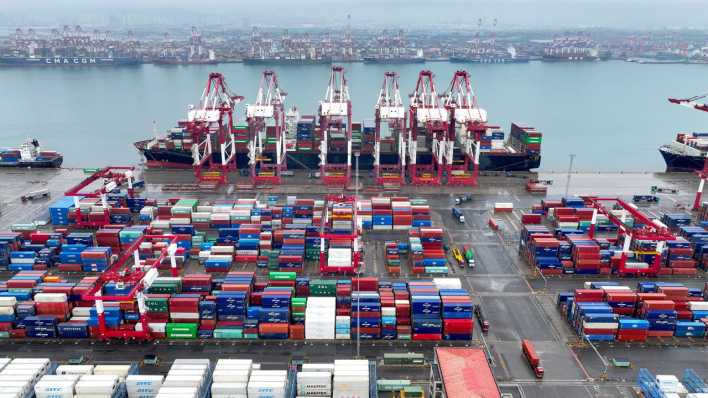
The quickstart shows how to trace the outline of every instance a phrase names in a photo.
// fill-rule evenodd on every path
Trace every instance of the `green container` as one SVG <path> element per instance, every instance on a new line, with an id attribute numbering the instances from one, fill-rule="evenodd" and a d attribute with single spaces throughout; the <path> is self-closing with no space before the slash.
<path id="1" fill-rule="evenodd" d="M 333 296 L 336 294 L 336 290 L 337 280 L 327 280 L 317 279 L 315 280 L 311 280 L 309 285 L 310 291 L 310 296 Z"/>
<path id="2" fill-rule="evenodd" d="M 271 271 L 273 272 L 269 272 L 269 279 L 272 280 L 288 281 L 292 281 L 296 280 L 297 275 L 296 272 L 283 272 Z"/>
<path id="3" fill-rule="evenodd" d="M 215 339 L 244 339 L 243 328 L 236 328 L 232 329 L 226 328 L 214 329 L 213 335 Z"/>
<path id="4" fill-rule="evenodd" d="M 404 392 L 406 398 L 423 398 L 425 397 L 423 389 L 421 386 L 407 386 L 403 388 L 403 392 Z"/>
<path id="5" fill-rule="evenodd" d="M 301 297 L 296 297 L 291 299 L 291 305 L 294 306 L 306 306 L 307 302 L 307 298 Z"/>
<path id="6" fill-rule="evenodd" d="M 168 339 L 196 339 L 197 334 L 198 324 L 196 323 L 166 323 L 166 334 Z"/>
<path id="7" fill-rule="evenodd" d="M 149 312 L 169 312 L 168 302 L 168 298 L 146 298 L 145 303 L 146 307 Z"/>
<path id="8" fill-rule="evenodd" d="M 8 331 L 0 331 L 0 339 L 8 339 L 10 336 Z"/>
<path id="9" fill-rule="evenodd" d="M 94 174 L 101 170 L 100 168 L 84 168 L 83 171 L 84 174 Z"/>
<path id="10" fill-rule="evenodd" d="M 448 267 L 444 266 L 429 266 L 425 267 L 425 272 L 431 274 L 447 274 L 449 271 Z"/>
<path id="11" fill-rule="evenodd" d="M 384 392 L 393 392 L 402 390 L 406 387 L 411 385 L 410 380 L 389 380 L 381 379 L 377 381 L 377 390 Z"/>

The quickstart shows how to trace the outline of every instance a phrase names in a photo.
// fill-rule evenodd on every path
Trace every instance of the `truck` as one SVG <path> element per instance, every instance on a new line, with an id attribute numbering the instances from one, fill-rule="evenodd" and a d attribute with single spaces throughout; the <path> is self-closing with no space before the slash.
<path id="1" fill-rule="evenodd" d="M 465 259 L 469 268 L 474 268 L 475 266 L 475 258 L 474 253 L 471 246 L 469 245 L 464 245 L 463 247 Z"/>
<path id="2" fill-rule="evenodd" d="M 480 325 L 481 330 L 483 334 L 487 334 L 488 333 L 490 324 L 489 323 L 486 319 L 484 315 L 480 304 L 475 304 L 474 307 L 474 314 L 477 318 L 477 320 Z"/>
<path id="3" fill-rule="evenodd" d="M 452 215 L 460 224 L 464 224 L 465 223 L 465 219 L 463 214 L 461 210 L 455 207 L 453 207 L 452 210 Z"/>
<path id="4" fill-rule="evenodd" d="M 470 195 L 463 195 L 455 198 L 455 203 L 458 205 L 468 202 L 472 200 L 472 196 Z"/>
<path id="5" fill-rule="evenodd" d="M 458 263 L 459 266 L 464 267 L 465 261 L 464 257 L 462 253 L 459 248 L 455 246 L 452 250 L 452 254 L 455 259 Z"/>
<path id="6" fill-rule="evenodd" d="M 544 369 L 541 365 L 540 358 L 536 352 L 534 347 L 532 343 L 527 339 L 523 339 L 521 343 L 522 352 L 527 361 L 531 367 L 534 373 L 536 378 L 541 379 L 544 375 Z"/>
<path id="7" fill-rule="evenodd" d="M 46 198 L 50 196 L 50 193 L 48 189 L 44 188 L 42 189 L 41 189 L 29 192 L 26 194 L 21 196 L 21 201 L 24 202 L 31 200 L 43 198 Z"/>

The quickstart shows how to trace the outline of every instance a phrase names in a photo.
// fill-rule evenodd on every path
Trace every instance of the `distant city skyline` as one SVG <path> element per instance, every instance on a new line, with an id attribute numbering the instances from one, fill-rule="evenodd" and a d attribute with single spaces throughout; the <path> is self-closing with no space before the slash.
<path id="1" fill-rule="evenodd" d="M 186 25 L 215 26 L 231 25 L 235 28 L 246 28 L 252 25 L 276 27 L 334 27 L 346 24 L 346 15 L 351 14 L 353 27 L 378 28 L 389 26 L 393 28 L 404 27 L 410 30 L 418 28 L 475 29 L 479 18 L 483 19 L 485 28 L 491 28 L 496 18 L 498 30 L 517 29 L 608 27 L 624 29 L 708 28 L 708 21 L 705 17 L 706 2 L 702 0 L 574 0 L 388 0 L 360 0 L 344 1 L 304 0 L 296 1 L 272 0 L 267 3 L 237 0 L 202 0 L 197 2 L 184 0 L 117 1 L 85 0 L 35 0 L 28 2 L 1 0 L 0 24 L 6 27 L 75 24 L 94 26 L 141 26 L 156 25 L 161 27 Z"/>

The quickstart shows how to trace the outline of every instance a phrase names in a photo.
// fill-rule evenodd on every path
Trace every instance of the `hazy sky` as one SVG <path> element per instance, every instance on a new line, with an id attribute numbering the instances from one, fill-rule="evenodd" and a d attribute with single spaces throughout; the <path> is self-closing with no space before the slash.
<path id="1" fill-rule="evenodd" d="M 549 28 L 591 26 L 626 28 L 708 27 L 708 0 L 441 0 L 267 0 L 121 0 L 0 0 L 0 23 L 7 26 L 37 24 L 76 24 L 97 25 L 111 21 L 130 24 L 227 24 L 242 28 L 244 23 L 277 26 L 295 26 L 304 24 L 333 26 L 345 24 L 347 13 L 352 14 L 352 25 L 373 26 L 389 25 L 406 28 L 444 26 L 473 27 L 480 16 L 488 21 L 498 18 L 498 28 Z"/>

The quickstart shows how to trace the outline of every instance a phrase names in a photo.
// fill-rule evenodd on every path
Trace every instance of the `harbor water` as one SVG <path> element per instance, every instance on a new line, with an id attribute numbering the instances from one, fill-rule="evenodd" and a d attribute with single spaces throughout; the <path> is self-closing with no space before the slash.
<path id="1" fill-rule="evenodd" d="M 435 72 L 438 93 L 445 91 L 456 69 L 470 70 L 480 105 L 488 110 L 490 123 L 507 131 L 512 120 L 537 127 L 544 134 L 541 169 L 547 171 L 566 170 L 570 153 L 576 154 L 575 169 L 585 171 L 660 171 L 665 167 L 656 147 L 672 140 L 677 132 L 705 131 L 708 127 L 708 115 L 667 103 L 666 97 L 687 97 L 704 92 L 708 84 L 708 65 L 645 65 L 613 61 L 593 63 L 540 63 L 497 65 L 478 65 L 443 62 L 403 65 L 345 64 L 355 121 L 371 118 L 384 71 L 395 70 L 400 74 L 401 91 L 407 105 L 407 95 L 414 89 L 418 71 L 425 67 Z M 153 120 L 160 133 L 185 116 L 187 105 L 198 102 L 209 72 L 223 72 L 233 92 L 247 98 L 239 107 L 239 119 L 244 120 L 244 104 L 254 100 L 263 66 L 236 64 L 214 65 L 59 68 L 0 68 L 0 85 L 3 95 L 0 105 L 0 146 L 16 146 L 28 137 L 37 137 L 45 148 L 64 152 L 64 166 L 84 167 L 133 163 L 140 158 L 131 143 L 153 136 Z M 329 75 L 329 65 L 274 66 L 282 89 L 287 92 L 286 106 L 297 106 L 302 114 L 316 113 L 319 99 L 324 96 Z"/>

